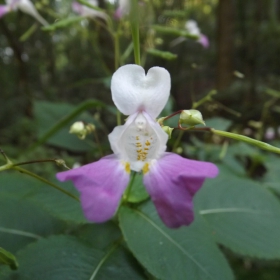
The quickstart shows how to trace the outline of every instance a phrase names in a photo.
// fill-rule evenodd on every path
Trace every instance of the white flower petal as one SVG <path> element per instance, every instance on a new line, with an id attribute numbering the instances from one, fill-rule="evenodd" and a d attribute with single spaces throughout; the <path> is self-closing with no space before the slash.
<path id="1" fill-rule="evenodd" d="M 113 151 L 117 156 L 120 160 L 130 163 L 131 170 L 137 171 L 141 171 L 144 165 L 152 160 L 160 158 L 166 149 L 166 143 L 168 139 L 168 135 L 163 131 L 159 124 L 152 119 L 148 114 L 144 112 L 137 113 L 130 116 L 125 124 L 125 125 L 115 127 L 112 133 L 109 134 L 109 140 Z"/>
<path id="2" fill-rule="evenodd" d="M 114 74 L 112 78 L 111 84 L 112 98 L 117 108 L 125 115 L 130 115 L 137 112 L 144 111 L 148 113 L 152 118 L 156 118 L 160 113 L 164 107 L 168 99 L 171 85 L 170 76 L 169 72 L 165 69 L 160 67 L 154 67 L 150 69 L 146 75 L 144 70 L 141 66 L 135 65 L 126 65 L 119 68 Z"/>

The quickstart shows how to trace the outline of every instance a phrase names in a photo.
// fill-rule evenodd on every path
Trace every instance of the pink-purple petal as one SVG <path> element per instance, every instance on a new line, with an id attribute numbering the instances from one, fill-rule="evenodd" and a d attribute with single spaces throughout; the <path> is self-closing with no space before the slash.
<path id="1" fill-rule="evenodd" d="M 218 168 L 213 164 L 208 162 L 204 162 L 186 159 L 176 154 L 170 153 L 165 153 L 162 158 L 150 165 L 149 170 L 144 176 L 144 184 L 155 205 L 159 215 L 164 223 L 171 228 L 177 228 L 184 225 L 188 225 L 194 220 L 193 205 L 193 197 L 195 194 L 201 187 L 205 179 L 217 176 L 218 172 Z"/>
<path id="2" fill-rule="evenodd" d="M 71 180 L 80 193 L 81 204 L 85 215 L 88 220 L 97 223 L 101 223 L 106 221 L 113 217 L 118 207 L 122 195 L 129 181 L 129 173 L 125 170 L 125 166 L 113 155 L 102 157 L 99 161 L 88 164 L 78 168 L 63 172 L 57 173 L 57 180 L 64 181 Z"/>
<path id="3" fill-rule="evenodd" d="M 5 14 L 9 12 L 9 6 L 7 5 L 0 5 L 0 18 L 4 16 Z"/>
<path id="4" fill-rule="evenodd" d="M 209 41 L 208 37 L 206 35 L 202 34 L 201 33 L 199 40 L 198 38 L 198 42 L 205 48 L 208 48 L 210 44 Z"/>

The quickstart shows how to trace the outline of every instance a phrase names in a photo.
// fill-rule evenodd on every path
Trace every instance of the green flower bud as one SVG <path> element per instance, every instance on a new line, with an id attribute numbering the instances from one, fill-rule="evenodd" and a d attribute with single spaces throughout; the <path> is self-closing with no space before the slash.
<path id="1" fill-rule="evenodd" d="M 95 125 L 90 123 L 87 123 L 85 126 L 85 128 L 88 134 L 94 132 L 96 129 Z"/>
<path id="2" fill-rule="evenodd" d="M 168 135 L 169 139 L 171 139 L 171 136 L 174 128 L 172 128 L 168 126 L 162 126 L 162 128 Z"/>
<path id="3" fill-rule="evenodd" d="M 81 121 L 77 121 L 79 122 L 75 122 L 70 128 L 70 129 L 69 133 L 74 134 L 78 136 L 78 138 L 82 139 L 86 139 L 85 138 L 87 134 L 87 130 L 85 124 Z"/>
<path id="4" fill-rule="evenodd" d="M 205 125 L 205 121 L 204 123 L 203 118 L 201 112 L 197 110 L 193 109 L 189 110 L 183 110 L 180 115 L 179 122 L 181 124 L 185 124 L 190 126 L 194 126 L 200 124 L 201 124 Z"/>

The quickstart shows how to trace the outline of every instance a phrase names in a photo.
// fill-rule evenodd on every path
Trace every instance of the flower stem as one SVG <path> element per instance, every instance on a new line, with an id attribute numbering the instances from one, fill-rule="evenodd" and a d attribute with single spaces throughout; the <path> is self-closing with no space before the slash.
<path id="1" fill-rule="evenodd" d="M 38 175 L 20 167 L 16 166 L 12 166 L 11 169 L 13 169 L 30 176 L 44 183 L 49 185 L 54 188 L 60 191 L 78 201 L 80 201 L 78 197 L 77 197 L 71 193 L 58 186 L 44 178 Z"/>
<path id="2" fill-rule="evenodd" d="M 129 195 L 131 191 L 136 175 L 136 172 L 133 171 L 132 174 L 129 184 L 125 192 L 123 197 L 123 201 L 127 201 L 129 197 Z"/>
<path id="3" fill-rule="evenodd" d="M 246 136 L 224 131 L 218 130 L 212 128 L 210 130 L 212 133 L 217 135 L 226 137 L 231 138 L 236 140 L 245 142 L 252 145 L 256 146 L 264 150 L 280 154 L 280 148 L 278 148 L 269 144 Z"/>
<path id="4" fill-rule="evenodd" d="M 195 109 L 202 105 L 204 103 L 208 101 L 212 101 L 212 96 L 218 93 L 217 92 L 216 90 L 211 90 L 207 95 L 198 101 L 193 103 L 192 108 L 193 109 Z"/>
<path id="5" fill-rule="evenodd" d="M 130 15 L 130 19 L 132 36 L 134 49 L 134 55 L 135 63 L 139 65 L 141 65 L 140 50 L 139 28 L 139 24 L 138 5 L 138 0 L 132 0 L 131 3 L 132 5 Z"/>

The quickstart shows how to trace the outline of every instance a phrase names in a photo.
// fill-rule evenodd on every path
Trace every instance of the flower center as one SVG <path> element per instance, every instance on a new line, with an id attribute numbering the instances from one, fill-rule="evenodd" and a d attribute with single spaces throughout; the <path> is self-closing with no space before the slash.
<path id="1" fill-rule="evenodd" d="M 131 169 L 136 171 L 140 171 L 146 162 L 156 158 L 158 137 L 154 130 L 152 129 L 147 120 L 142 113 L 139 113 L 132 124 L 130 125 L 125 133 L 124 142 L 125 150 L 128 157 L 131 163 Z"/>

